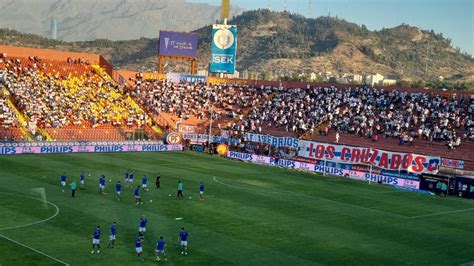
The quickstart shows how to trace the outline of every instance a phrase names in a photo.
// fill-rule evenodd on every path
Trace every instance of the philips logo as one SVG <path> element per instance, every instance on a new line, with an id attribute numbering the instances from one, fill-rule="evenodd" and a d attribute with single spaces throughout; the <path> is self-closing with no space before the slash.
<path id="1" fill-rule="evenodd" d="M 233 151 L 229 152 L 229 157 L 237 159 L 245 160 L 249 161 L 253 160 L 253 158 L 252 154 L 241 153 L 237 152 L 231 152 Z"/>
<path id="2" fill-rule="evenodd" d="M 271 158 L 270 159 L 270 164 L 271 164 L 284 167 L 287 168 L 294 168 L 295 166 L 295 162 L 293 161 L 283 159 Z"/>
<path id="3" fill-rule="evenodd" d="M 0 147 L 0 154 L 16 154 L 16 148 L 14 147 Z"/>
<path id="4" fill-rule="evenodd" d="M 118 145 L 113 145 L 115 146 L 95 146 L 94 152 L 119 152 L 123 151 L 123 147 Z"/>
<path id="5" fill-rule="evenodd" d="M 48 147 L 41 147 L 40 152 L 41 153 L 71 153 L 73 152 L 73 148 L 68 146 L 55 146 L 51 147 L 52 146 Z"/>
<path id="6" fill-rule="evenodd" d="M 143 145 L 142 147 L 142 151 L 165 151 L 167 150 L 167 146 L 165 145 Z"/>

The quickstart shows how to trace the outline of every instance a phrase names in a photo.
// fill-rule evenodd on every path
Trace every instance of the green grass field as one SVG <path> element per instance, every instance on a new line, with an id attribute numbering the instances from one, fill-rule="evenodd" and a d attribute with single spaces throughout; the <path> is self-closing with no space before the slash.
<path id="1" fill-rule="evenodd" d="M 474 202 L 455 198 L 442 198 L 397 191 L 390 187 L 332 177 L 309 174 L 277 168 L 249 164 L 191 152 L 169 153 L 134 153 L 1 156 L 0 164 L 0 265 L 60 265 L 54 258 L 72 265 L 139 265 L 134 248 L 140 215 L 145 214 L 149 221 L 144 244 L 145 265 L 155 264 L 153 253 L 156 241 L 161 234 L 167 242 L 168 265 L 377 265 L 458 265 L 474 261 Z M 114 195 L 114 183 L 122 179 L 127 168 L 136 172 L 135 185 L 144 173 L 151 178 L 150 191 L 141 194 L 145 203 L 141 208 L 135 207 L 132 189 L 122 190 L 122 201 L 116 202 Z M 81 169 L 91 176 L 86 179 L 86 190 L 78 190 L 75 200 L 70 197 L 70 191 L 61 192 L 58 179 L 63 171 L 67 172 L 70 181 L 78 178 Z M 91 254 L 91 235 L 96 224 L 102 227 L 102 254 Z M 184 226 L 189 234 L 189 252 L 187 256 L 180 255 L 177 240 L 179 229 Z M 119 225 L 115 249 L 106 249 L 110 225 L 114 220 Z M 107 196 L 98 195 L 98 178 L 101 173 L 113 181 L 106 186 Z M 177 182 L 183 179 L 185 200 L 175 199 Z M 206 198 L 204 202 L 199 201 L 198 185 L 201 180 L 206 184 Z M 154 178 L 159 171 L 162 177 L 162 188 L 157 191 L 154 186 Z M 38 200 L 44 187 L 48 204 Z"/>

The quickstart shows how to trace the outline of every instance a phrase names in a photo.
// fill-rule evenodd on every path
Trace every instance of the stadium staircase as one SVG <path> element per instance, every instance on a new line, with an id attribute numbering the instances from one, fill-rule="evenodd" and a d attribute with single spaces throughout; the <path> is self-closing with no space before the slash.
<path id="1" fill-rule="evenodd" d="M 19 123 L 19 127 L 17 128 L 16 128 L 20 133 L 15 136 L 13 135 L 15 139 L 21 138 L 19 139 L 25 139 L 25 136 L 28 141 L 32 141 L 33 139 L 33 135 L 29 132 L 27 128 L 24 127 L 24 126 L 27 122 L 27 121 L 23 115 L 13 103 L 13 102 L 10 95 L 7 98 L 7 102 L 12 109 L 13 110 L 14 110 L 18 118 Z"/>

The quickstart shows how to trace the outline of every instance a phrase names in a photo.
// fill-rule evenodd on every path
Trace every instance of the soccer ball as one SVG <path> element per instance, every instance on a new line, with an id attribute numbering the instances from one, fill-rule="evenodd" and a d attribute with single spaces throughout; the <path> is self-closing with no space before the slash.
<path id="1" fill-rule="evenodd" d="M 169 194 L 169 197 L 171 197 L 171 194 Z"/>
<path id="2" fill-rule="evenodd" d="M 92 174 L 87 175 L 90 177 L 91 175 Z"/>
<path id="3" fill-rule="evenodd" d="M 152 203 L 152 200 L 148 201 L 151 203 Z"/>
<path id="4" fill-rule="evenodd" d="M 113 181 L 111 180 L 113 179 L 109 179 L 109 182 Z"/>
<path id="5" fill-rule="evenodd" d="M 189 197 L 189 199 L 192 199 L 192 197 Z"/>

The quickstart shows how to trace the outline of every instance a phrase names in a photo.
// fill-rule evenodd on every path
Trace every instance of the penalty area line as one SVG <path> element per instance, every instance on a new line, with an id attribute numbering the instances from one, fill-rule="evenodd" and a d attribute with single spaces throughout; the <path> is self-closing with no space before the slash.
<path id="1" fill-rule="evenodd" d="M 466 209 L 463 209 L 450 211 L 434 213 L 430 214 L 414 216 L 408 217 L 411 219 L 421 218 L 428 217 L 436 216 L 441 215 L 455 213 L 470 211 L 474 210 L 474 208 L 470 208 Z"/>
<path id="2" fill-rule="evenodd" d="M 0 237 L 14 243 L 30 250 L 46 257 L 59 263 L 63 265 L 69 265 L 69 264 L 65 262 L 51 256 L 34 248 L 27 245 L 21 243 L 15 240 L 0 234 Z"/>

